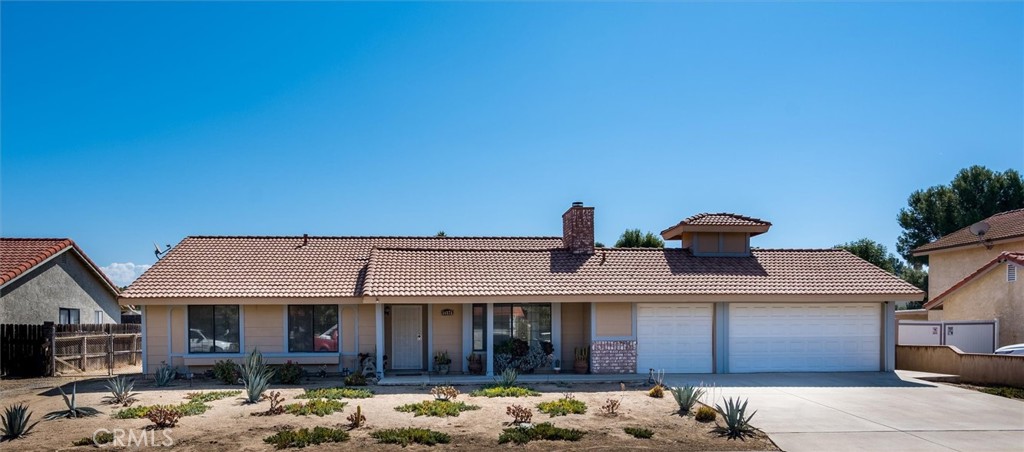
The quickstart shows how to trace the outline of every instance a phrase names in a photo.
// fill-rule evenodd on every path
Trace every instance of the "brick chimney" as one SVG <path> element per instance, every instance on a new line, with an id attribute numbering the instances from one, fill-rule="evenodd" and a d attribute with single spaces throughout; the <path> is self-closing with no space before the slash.
<path id="1" fill-rule="evenodd" d="M 571 251 L 575 254 L 594 254 L 594 207 L 584 207 L 582 202 L 574 202 L 570 208 L 563 215 L 563 246 Z"/>

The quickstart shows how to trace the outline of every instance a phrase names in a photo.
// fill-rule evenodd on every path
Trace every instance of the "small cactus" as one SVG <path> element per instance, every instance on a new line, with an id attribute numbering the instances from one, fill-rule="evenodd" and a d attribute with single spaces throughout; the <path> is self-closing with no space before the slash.
<path id="1" fill-rule="evenodd" d="M 365 417 L 361 411 L 361 406 L 357 406 L 355 411 L 347 417 L 347 419 L 351 428 L 354 429 L 358 428 L 363 425 L 366 421 Z"/>

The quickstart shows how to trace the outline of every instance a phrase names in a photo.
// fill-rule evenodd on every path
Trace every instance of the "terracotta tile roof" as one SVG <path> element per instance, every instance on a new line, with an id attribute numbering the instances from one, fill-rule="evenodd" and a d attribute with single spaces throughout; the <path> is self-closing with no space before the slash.
<path id="1" fill-rule="evenodd" d="M 835 295 L 898 294 L 920 299 L 924 292 L 844 250 L 780 250 L 754 249 L 751 257 L 698 257 L 683 249 L 603 249 L 592 255 L 577 255 L 562 249 L 536 250 L 469 250 L 393 249 L 374 249 L 369 266 L 365 294 L 373 296 L 547 296 L 570 295 Z"/>
<path id="2" fill-rule="evenodd" d="M 687 218 L 661 232 L 662 237 L 667 240 L 675 240 L 680 239 L 683 232 L 711 231 L 722 231 L 749 232 L 752 236 L 766 232 L 773 225 L 769 222 L 756 218 L 730 213 L 701 213 Z"/>
<path id="3" fill-rule="evenodd" d="M 102 271 L 78 246 L 73 240 L 66 238 L 0 238 L 0 285 L 5 285 L 53 256 L 72 249 L 80 256 L 87 266 L 105 282 L 113 293 L 117 295 L 117 287 Z"/>
<path id="4" fill-rule="evenodd" d="M 556 237 L 309 237 L 306 246 L 301 236 L 279 237 L 218 237 L 197 236 L 186 238 L 136 280 L 131 286 L 122 293 L 123 298 L 188 297 L 349 297 L 361 295 L 366 265 L 372 249 L 376 247 L 525 249 L 562 247 L 562 238 Z"/>
<path id="5" fill-rule="evenodd" d="M 990 228 L 983 237 L 987 241 L 993 241 L 1020 237 L 1024 239 L 1024 209 L 1018 209 L 996 214 L 983 220 L 989 224 Z M 935 241 L 912 250 L 915 255 L 943 249 L 953 248 L 962 246 L 979 244 L 979 238 L 972 233 L 969 226 L 942 237 Z"/>
<path id="6" fill-rule="evenodd" d="M 972 281 L 1001 264 L 1005 262 L 1011 262 L 1019 266 L 1024 266 L 1024 252 L 1003 252 L 998 256 L 973 272 L 958 282 L 942 293 L 928 301 L 924 306 L 925 309 L 931 309 L 942 305 L 945 298 L 949 295 L 970 283 Z"/>

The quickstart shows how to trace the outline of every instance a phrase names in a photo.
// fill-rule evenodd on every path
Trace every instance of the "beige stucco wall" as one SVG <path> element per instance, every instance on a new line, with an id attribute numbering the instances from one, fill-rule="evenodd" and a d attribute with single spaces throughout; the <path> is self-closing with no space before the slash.
<path id="1" fill-rule="evenodd" d="M 432 343 L 433 349 L 429 354 L 429 359 L 433 360 L 434 355 L 439 352 L 447 351 L 452 361 L 450 368 L 450 372 L 461 372 L 466 362 L 466 357 L 462 355 L 462 321 L 463 317 L 462 310 L 463 305 L 455 304 L 442 304 L 440 305 L 428 305 L 427 309 L 431 310 L 433 333 Z M 453 315 L 447 316 L 442 315 L 443 309 L 453 309 Z"/>
<path id="2" fill-rule="evenodd" d="M 1024 342 L 1024 280 L 1019 279 L 1014 282 L 1007 282 L 1006 277 L 1007 263 L 1003 263 L 947 296 L 942 302 L 942 320 L 982 320 L 999 319 L 999 332 L 998 345 L 1003 346 Z"/>
<path id="3" fill-rule="evenodd" d="M 595 305 L 596 309 L 595 316 L 597 337 L 617 337 L 632 336 L 633 332 L 632 303 L 604 303 Z"/>
<path id="4" fill-rule="evenodd" d="M 746 252 L 747 244 L 747 236 L 743 233 L 722 233 L 722 251 L 726 253 L 742 253 Z"/>
<path id="5" fill-rule="evenodd" d="M 144 313 L 145 317 L 146 331 L 146 358 L 149 372 L 152 373 L 160 366 L 162 362 L 168 362 L 168 348 L 167 325 L 168 306 L 147 306 Z"/>
<path id="6" fill-rule="evenodd" d="M 375 305 L 358 305 L 359 327 L 359 353 L 375 353 L 376 349 L 376 328 Z"/>
<path id="7" fill-rule="evenodd" d="M 285 352 L 284 345 L 285 332 L 284 327 L 285 306 L 248 305 L 240 307 L 244 310 L 244 340 L 245 352 L 249 352 L 257 347 L 263 353 L 276 353 Z"/>
<path id="8" fill-rule="evenodd" d="M 716 232 L 699 232 L 694 234 L 695 241 L 693 251 L 699 253 L 712 253 L 719 252 L 719 234 Z"/>
<path id="9" fill-rule="evenodd" d="M 934 297 L 940 294 L 985 264 L 991 261 L 1004 251 L 1024 251 L 1024 239 L 1016 241 L 995 244 L 992 249 L 987 249 L 983 246 L 979 245 L 939 251 L 929 255 L 929 296 Z"/>
<path id="10" fill-rule="evenodd" d="M 562 370 L 571 369 L 574 361 L 575 354 L 575 348 L 589 345 L 590 329 L 589 325 L 590 313 L 590 303 L 561 303 L 561 352 Z"/>
<path id="11" fill-rule="evenodd" d="M 1006 385 L 1024 388 L 1024 356 L 1014 355 L 970 354 L 961 353 L 949 346 L 896 346 L 896 369 L 909 370 L 955 375 L 959 375 L 962 382 L 987 385 Z"/>

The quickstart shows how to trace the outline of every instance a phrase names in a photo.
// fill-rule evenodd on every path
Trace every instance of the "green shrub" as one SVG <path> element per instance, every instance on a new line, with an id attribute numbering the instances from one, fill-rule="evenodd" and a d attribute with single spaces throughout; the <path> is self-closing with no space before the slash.
<path id="1" fill-rule="evenodd" d="M 193 399 L 178 405 L 167 405 L 181 416 L 191 416 L 205 413 L 211 407 L 203 403 L 201 399 Z M 138 406 L 126 408 L 114 413 L 113 417 L 117 419 L 127 419 L 146 418 L 151 410 L 160 405 L 153 405 L 149 406 Z M 221 391 L 221 393 L 227 393 L 233 391 Z"/>
<path id="2" fill-rule="evenodd" d="M 649 439 L 653 437 L 654 433 L 652 430 L 646 428 L 634 427 L 625 427 L 624 430 L 627 434 L 639 439 Z"/>
<path id="3" fill-rule="evenodd" d="M 538 403 L 537 407 L 540 412 L 548 414 L 552 417 L 559 416 L 564 416 L 568 414 L 585 414 L 587 409 L 585 402 L 569 397 L 564 397 L 554 401 Z"/>
<path id="4" fill-rule="evenodd" d="M 238 366 L 233 361 L 227 360 L 222 360 L 216 362 L 212 370 L 214 377 L 223 383 L 229 385 L 239 384 L 240 375 L 238 371 Z"/>
<path id="5" fill-rule="evenodd" d="M 651 388 L 648 392 L 648 396 L 654 398 L 664 398 L 664 387 L 657 384 Z"/>
<path id="6" fill-rule="evenodd" d="M 1007 398 L 1024 399 L 1024 389 L 1011 387 L 988 387 L 980 389 L 982 392 Z"/>
<path id="7" fill-rule="evenodd" d="M 242 391 L 240 390 L 229 390 L 223 391 L 198 392 L 188 393 L 184 396 L 191 402 L 195 402 L 199 403 L 210 402 L 240 395 Z"/>
<path id="8" fill-rule="evenodd" d="M 355 399 L 372 398 L 375 394 L 368 389 L 339 387 L 329 388 L 306 389 L 304 393 L 297 396 L 294 398 L 305 399 L 323 398 L 326 399 Z"/>
<path id="9" fill-rule="evenodd" d="M 697 410 L 695 415 L 695 419 L 699 422 L 711 422 L 715 420 L 717 416 L 717 412 L 711 407 L 702 405 Z"/>
<path id="10" fill-rule="evenodd" d="M 28 406 L 22 404 L 18 404 L 7 407 L 3 415 L 0 415 L 0 431 L 2 431 L 2 436 L 0 436 L 0 441 L 17 439 L 26 435 L 30 432 L 39 421 L 30 424 L 32 412 L 28 411 Z"/>
<path id="11" fill-rule="evenodd" d="M 577 429 L 568 429 L 556 427 L 550 423 L 542 423 L 529 427 L 513 427 L 504 429 L 499 436 L 499 444 L 511 442 L 518 444 L 525 444 L 534 440 L 565 441 L 578 441 L 584 436 L 585 432 Z"/>
<path id="12" fill-rule="evenodd" d="M 101 432 L 92 437 L 84 437 L 73 442 L 72 445 L 77 446 L 98 446 L 113 442 L 115 436 L 110 432 Z"/>
<path id="13" fill-rule="evenodd" d="M 705 391 L 703 388 L 691 386 L 692 385 L 685 385 L 681 388 L 672 388 L 671 391 L 679 407 L 678 413 L 681 415 L 688 415 L 700 397 L 704 395 Z"/>
<path id="14" fill-rule="evenodd" d="M 725 408 L 716 404 L 716 411 L 722 416 L 725 426 L 716 426 L 712 431 L 722 436 L 726 436 L 730 439 L 742 438 L 745 436 L 753 436 L 756 430 L 748 423 L 756 412 L 750 414 L 750 416 L 746 416 L 747 400 L 729 398 L 725 400 Z"/>
<path id="15" fill-rule="evenodd" d="M 285 406 L 285 412 L 296 415 L 311 415 L 323 416 L 331 414 L 337 411 L 342 411 L 347 403 L 336 400 L 329 400 L 313 399 L 303 403 L 298 403 L 290 404 Z"/>
<path id="16" fill-rule="evenodd" d="M 343 428 L 335 428 L 315 427 L 311 430 L 306 428 L 285 430 L 279 432 L 264 439 L 264 442 L 273 445 L 278 449 L 293 448 L 291 447 L 302 448 L 308 445 L 315 445 L 323 443 L 335 443 L 347 441 L 350 436 Z"/>
<path id="17" fill-rule="evenodd" d="M 404 447 L 410 444 L 414 443 L 431 446 L 438 444 L 448 444 L 451 439 L 449 435 L 444 433 L 422 428 L 394 428 L 374 431 L 369 435 L 380 443 L 389 444 L 399 444 Z"/>
<path id="18" fill-rule="evenodd" d="M 302 367 L 294 363 L 289 360 L 283 365 L 277 367 L 276 374 L 278 381 L 282 384 L 294 385 L 299 384 L 304 373 Z"/>
<path id="19" fill-rule="evenodd" d="M 346 386 L 367 386 L 367 380 L 366 376 L 361 373 L 363 372 L 356 372 L 349 375 L 345 378 L 344 382 Z"/>
<path id="20" fill-rule="evenodd" d="M 538 392 L 528 388 L 517 386 L 502 386 L 491 386 L 485 387 L 475 390 L 470 393 L 471 396 L 479 396 L 491 398 L 498 397 L 517 397 L 538 396 L 542 395 Z"/>
<path id="21" fill-rule="evenodd" d="M 442 400 L 430 400 L 423 402 L 399 406 L 394 409 L 400 412 L 412 412 L 416 417 L 420 416 L 443 417 L 457 417 L 461 412 L 480 409 L 480 406 L 468 405 L 463 402 L 458 402 Z"/>

